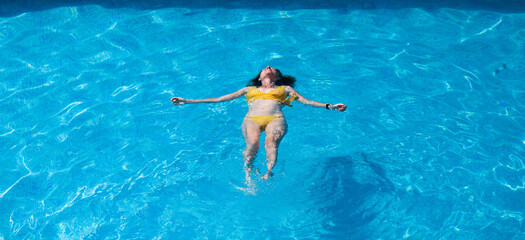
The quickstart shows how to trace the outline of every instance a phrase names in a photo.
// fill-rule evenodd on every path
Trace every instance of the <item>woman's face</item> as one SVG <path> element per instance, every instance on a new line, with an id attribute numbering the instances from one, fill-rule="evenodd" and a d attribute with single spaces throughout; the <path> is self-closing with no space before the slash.
<path id="1" fill-rule="evenodd" d="M 274 68 L 272 68 L 269 66 L 265 67 L 260 73 L 260 78 L 261 80 L 267 78 L 271 78 L 269 79 L 275 80 L 282 76 L 281 75 L 280 71 Z"/>

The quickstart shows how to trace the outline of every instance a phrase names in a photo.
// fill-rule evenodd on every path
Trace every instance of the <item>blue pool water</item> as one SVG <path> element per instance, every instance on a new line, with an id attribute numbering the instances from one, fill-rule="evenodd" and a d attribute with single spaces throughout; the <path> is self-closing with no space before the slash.
<path id="1" fill-rule="evenodd" d="M 321 5 L 297 5 L 284 9 L 239 4 L 194 6 L 187 4 L 162 7 L 108 6 L 93 4 L 34 6 L 25 12 L 22 5 L 10 5 L 12 11 L 2 10 L 0 30 L 0 239 L 427 239 L 525 239 L 525 191 L 525 47 L 525 14 L 519 11 L 437 4 L 382 7 L 364 0 L 332 8 Z M 193 98 L 217 97 L 237 90 L 268 64 L 298 78 L 296 89 L 307 98 L 321 102 L 344 103 L 350 108 L 344 113 L 306 106 L 295 101 L 295 107 L 284 110 L 290 128 L 280 147 L 274 178 L 268 181 L 256 180 L 255 195 L 237 189 L 245 186 L 241 153 L 245 144 L 239 127 L 248 108 L 242 98 L 226 103 L 174 106 L 168 100 L 174 96 Z M 264 171 L 264 149 L 260 150 L 255 166 Z"/>

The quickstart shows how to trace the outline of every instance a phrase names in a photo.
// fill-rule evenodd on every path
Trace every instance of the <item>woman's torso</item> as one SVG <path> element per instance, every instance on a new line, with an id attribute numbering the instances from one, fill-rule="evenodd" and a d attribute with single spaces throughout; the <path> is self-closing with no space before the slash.
<path id="1" fill-rule="evenodd" d="M 263 88 L 251 87 L 246 95 L 246 97 L 248 102 L 249 110 L 245 117 L 262 116 L 283 116 L 282 108 L 283 104 L 279 100 L 284 100 L 287 96 L 284 86 L 280 86 L 272 89 L 268 88 Z"/>

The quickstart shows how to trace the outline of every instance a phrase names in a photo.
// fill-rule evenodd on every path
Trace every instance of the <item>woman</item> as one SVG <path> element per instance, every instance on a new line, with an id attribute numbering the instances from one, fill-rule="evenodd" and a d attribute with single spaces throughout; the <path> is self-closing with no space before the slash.
<path id="1" fill-rule="evenodd" d="M 247 86 L 233 93 L 216 98 L 198 99 L 185 99 L 178 97 L 171 98 L 172 104 L 177 105 L 195 103 L 209 103 L 222 102 L 232 100 L 242 96 L 246 96 L 249 108 L 249 110 L 244 119 L 241 127 L 246 143 L 246 148 L 243 152 L 244 160 L 244 167 L 247 183 L 251 182 L 252 165 L 259 147 L 259 138 L 262 131 L 266 131 L 266 136 L 264 144 L 267 154 L 266 158 L 268 171 L 262 178 L 267 179 L 273 175 L 272 170 L 276 163 L 278 146 L 287 131 L 287 124 L 281 110 L 284 105 L 293 106 L 289 103 L 295 99 L 301 103 L 318 107 L 340 111 L 345 111 L 347 107 L 343 104 L 327 104 L 309 100 L 305 98 L 292 88 L 295 82 L 295 78 L 288 76 L 283 76 L 279 70 L 268 66 L 259 73 L 256 78 L 252 79 Z"/>

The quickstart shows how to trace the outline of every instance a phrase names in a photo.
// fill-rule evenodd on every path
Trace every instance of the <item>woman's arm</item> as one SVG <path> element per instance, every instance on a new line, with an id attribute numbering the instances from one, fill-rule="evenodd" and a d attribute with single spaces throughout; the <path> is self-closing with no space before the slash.
<path id="1" fill-rule="evenodd" d="M 222 102 L 231 100 L 235 99 L 244 95 L 248 92 L 249 88 L 250 87 L 245 87 L 233 93 L 229 94 L 216 98 L 196 99 L 184 99 L 179 97 L 175 97 L 171 98 L 171 100 L 174 105 L 178 105 L 194 103 L 211 103 Z"/>
<path id="2" fill-rule="evenodd" d="M 307 99 L 296 91 L 296 90 L 289 86 L 286 86 L 285 89 L 288 93 L 289 97 L 290 96 L 294 94 L 296 95 L 296 99 L 298 102 L 316 107 L 320 107 L 339 111 L 345 111 L 347 107 L 347 106 L 341 103 L 335 104 L 331 104 L 318 102 L 310 100 Z"/>

